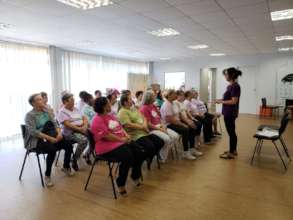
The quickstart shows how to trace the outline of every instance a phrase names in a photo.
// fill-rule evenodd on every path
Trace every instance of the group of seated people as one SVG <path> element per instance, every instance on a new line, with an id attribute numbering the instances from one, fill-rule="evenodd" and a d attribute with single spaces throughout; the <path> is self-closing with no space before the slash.
<path id="1" fill-rule="evenodd" d="M 217 130 L 217 115 L 208 113 L 206 105 L 198 99 L 198 94 L 195 90 L 187 91 L 181 91 L 169 90 L 164 93 L 150 89 L 136 92 L 134 101 L 129 90 L 119 91 L 111 88 L 104 97 L 98 89 L 95 93 L 95 98 L 86 91 L 79 92 L 80 101 L 75 104 L 74 95 L 66 91 L 61 94 L 62 104 L 56 114 L 48 103 L 48 98 L 45 92 L 34 94 L 29 97 L 29 102 L 34 108 L 26 114 L 25 121 L 26 128 L 25 145 L 28 150 L 34 150 L 39 153 L 47 154 L 45 175 L 44 179 L 48 188 L 54 185 L 51 178 L 51 170 L 57 151 L 61 150 L 65 151 L 62 171 L 70 177 L 81 168 L 82 158 L 90 166 L 93 162 L 91 156 L 93 152 L 105 158 L 114 159 L 119 162 L 119 172 L 116 182 L 120 195 L 127 194 L 125 186 L 129 170 L 131 169 L 131 178 L 136 186 L 140 186 L 141 168 L 145 160 L 149 168 L 155 156 L 163 163 L 167 161 L 170 150 L 177 146 L 181 136 L 183 148 L 183 159 L 193 160 L 204 154 L 199 150 L 201 145 L 200 136 L 203 129 L 204 143 L 209 144 L 215 136 L 221 135 Z M 89 146 L 89 134 L 93 137 L 95 144 L 95 150 Z"/>

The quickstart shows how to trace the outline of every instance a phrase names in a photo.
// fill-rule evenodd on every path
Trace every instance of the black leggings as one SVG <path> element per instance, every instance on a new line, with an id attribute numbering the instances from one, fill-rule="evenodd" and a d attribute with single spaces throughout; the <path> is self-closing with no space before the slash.
<path id="1" fill-rule="evenodd" d="M 212 124 L 212 120 L 209 116 L 205 115 L 204 117 L 200 117 L 200 116 L 195 117 L 196 119 L 202 123 L 203 128 L 204 142 L 209 142 L 213 136 Z"/>
<path id="2" fill-rule="evenodd" d="M 144 136 L 135 141 L 142 146 L 145 152 L 147 158 L 151 161 L 152 161 L 153 157 L 157 154 L 164 145 L 165 144 L 163 140 L 157 136 L 153 134 L 149 134 L 151 135 Z"/>
<path id="3" fill-rule="evenodd" d="M 73 151 L 73 147 L 71 143 L 68 141 L 64 139 L 63 139 L 57 143 L 54 144 L 47 141 L 45 142 L 44 143 L 43 139 L 39 139 L 38 144 L 37 142 L 36 152 L 39 154 L 47 154 L 46 161 L 46 168 L 45 175 L 49 177 L 51 176 L 51 172 L 53 163 L 56 155 L 56 152 L 62 149 L 66 150 L 65 151 L 63 168 L 70 168 L 70 163 L 71 155 Z"/>
<path id="4" fill-rule="evenodd" d="M 129 169 L 132 167 L 131 179 L 136 180 L 141 176 L 141 166 L 143 162 L 145 157 L 143 148 L 136 143 L 132 142 L 128 144 L 124 144 L 113 150 L 104 154 L 99 155 L 105 158 L 113 159 L 116 161 L 120 162 L 119 167 L 119 175 L 116 181 L 117 185 L 120 187 L 125 186 L 128 175 Z"/>
<path id="5" fill-rule="evenodd" d="M 236 118 L 234 117 L 224 117 L 225 126 L 229 136 L 230 140 L 230 153 L 234 153 L 232 152 L 236 151 L 237 147 L 237 137 L 235 129 L 235 122 Z"/>
<path id="6" fill-rule="evenodd" d="M 182 140 L 184 149 L 184 151 L 188 151 L 190 147 L 191 148 L 194 148 L 195 141 L 195 137 L 198 133 L 198 131 L 197 129 L 189 128 L 184 127 L 180 125 L 171 124 L 167 126 L 169 128 L 180 134 L 182 136 Z"/>

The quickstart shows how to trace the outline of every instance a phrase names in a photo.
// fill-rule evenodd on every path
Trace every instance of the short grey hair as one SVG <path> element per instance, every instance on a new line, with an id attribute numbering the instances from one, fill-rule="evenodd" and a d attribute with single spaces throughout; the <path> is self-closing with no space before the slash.
<path id="1" fill-rule="evenodd" d="M 28 101 L 31 106 L 33 106 L 34 100 L 35 102 L 35 97 L 42 94 L 38 93 L 35 93 L 35 94 L 30 95 Z"/>
<path id="2" fill-rule="evenodd" d="M 155 93 L 151 90 L 147 90 L 144 94 L 142 98 L 142 105 L 147 105 L 152 104 L 151 98 L 154 94 Z"/>

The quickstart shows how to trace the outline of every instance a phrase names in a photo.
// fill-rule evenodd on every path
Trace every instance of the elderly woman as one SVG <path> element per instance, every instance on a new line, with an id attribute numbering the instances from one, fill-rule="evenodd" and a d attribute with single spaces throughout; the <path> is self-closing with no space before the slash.
<path id="1" fill-rule="evenodd" d="M 183 154 L 183 158 L 190 160 L 194 160 L 197 158 L 193 155 L 194 153 L 195 136 L 196 134 L 195 133 L 191 131 L 189 127 L 184 123 L 181 121 L 179 112 L 175 112 L 173 103 L 177 98 L 177 96 L 175 90 L 169 90 L 166 95 L 166 99 L 162 106 L 160 110 L 163 122 L 167 127 L 182 135 L 182 139 L 184 151 Z"/>
<path id="2" fill-rule="evenodd" d="M 147 121 L 149 130 L 151 134 L 154 134 L 162 139 L 165 143 L 164 147 L 163 147 L 160 152 L 160 156 L 163 163 L 167 160 L 168 154 L 170 148 L 175 145 L 179 138 L 179 135 L 174 131 L 168 128 L 162 123 L 160 113 L 157 108 L 154 104 L 156 98 L 154 92 L 150 90 L 147 90 L 143 96 L 142 101 L 142 105 L 140 108 L 140 112 L 143 114 Z"/>
<path id="3" fill-rule="evenodd" d="M 79 168 L 77 160 L 79 160 L 81 155 L 86 148 L 88 144 L 87 134 L 88 130 L 88 121 L 86 117 L 82 115 L 78 109 L 74 107 L 74 101 L 73 94 L 67 92 L 63 94 L 62 99 L 63 106 L 60 110 L 58 114 L 58 120 L 62 127 L 62 132 L 66 139 L 74 143 L 78 143 L 73 157 L 72 167 L 76 172 Z M 89 160 L 90 152 L 90 148 L 85 155 L 85 159 L 88 164 L 90 164 Z"/>
<path id="4" fill-rule="evenodd" d="M 26 134 L 25 139 L 25 146 L 28 150 L 35 149 L 37 153 L 47 154 L 46 161 L 45 182 L 47 187 L 50 187 L 54 185 L 51 179 L 51 171 L 54 160 L 55 159 L 56 151 L 63 149 L 65 150 L 64 162 L 62 170 L 69 176 L 73 175 L 70 166 L 70 159 L 72 152 L 73 147 L 70 142 L 66 141 L 63 137 L 61 131 L 52 115 L 47 111 L 46 106 L 41 94 L 34 94 L 29 97 L 29 103 L 34 107 L 31 111 L 26 114 L 25 119 Z"/>
<path id="5" fill-rule="evenodd" d="M 130 137 L 123 128 L 117 119 L 111 112 L 111 105 L 109 101 L 106 97 L 100 97 L 95 100 L 94 107 L 96 114 L 91 125 L 91 131 L 94 136 L 95 142 L 95 150 L 96 154 L 102 156 L 106 158 L 111 158 L 116 160 L 120 162 L 119 167 L 119 175 L 116 181 L 120 194 L 124 195 L 126 192 L 125 186 L 129 170 L 132 166 L 132 172 L 131 177 L 137 186 L 140 184 L 139 179 L 141 175 L 141 166 L 144 159 L 144 155 L 142 147 L 135 142 L 131 141 Z"/>
<path id="6" fill-rule="evenodd" d="M 94 101 L 94 99 L 92 95 L 88 93 L 83 97 L 83 100 L 85 104 L 82 110 L 82 115 L 86 117 L 90 125 L 93 119 L 96 114 L 96 112 L 95 112 L 93 107 Z"/>
<path id="7" fill-rule="evenodd" d="M 130 135 L 131 139 L 135 141 L 144 148 L 145 153 L 146 151 L 148 162 L 149 167 L 153 158 L 160 150 L 164 146 L 164 141 L 157 136 L 153 134 L 149 134 L 149 130 L 147 121 L 144 117 L 136 108 L 132 108 L 133 102 L 130 96 L 131 95 L 123 94 L 120 99 L 121 108 L 118 113 L 118 118 L 128 134 Z"/>

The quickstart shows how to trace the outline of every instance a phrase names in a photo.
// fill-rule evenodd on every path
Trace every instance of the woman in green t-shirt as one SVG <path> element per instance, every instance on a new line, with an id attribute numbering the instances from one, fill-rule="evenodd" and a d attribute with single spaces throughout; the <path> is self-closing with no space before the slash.
<path id="1" fill-rule="evenodd" d="M 141 145 L 146 153 L 146 157 L 148 160 L 148 165 L 149 167 L 153 158 L 160 150 L 164 145 L 164 141 L 157 136 L 149 133 L 148 125 L 146 120 L 142 114 L 135 108 L 133 108 L 133 102 L 130 96 L 125 94 L 121 96 L 120 101 L 121 108 L 118 113 L 118 118 L 120 122 L 123 126 L 128 134 L 130 135 L 131 139 L 135 141 L 140 145 Z"/>

